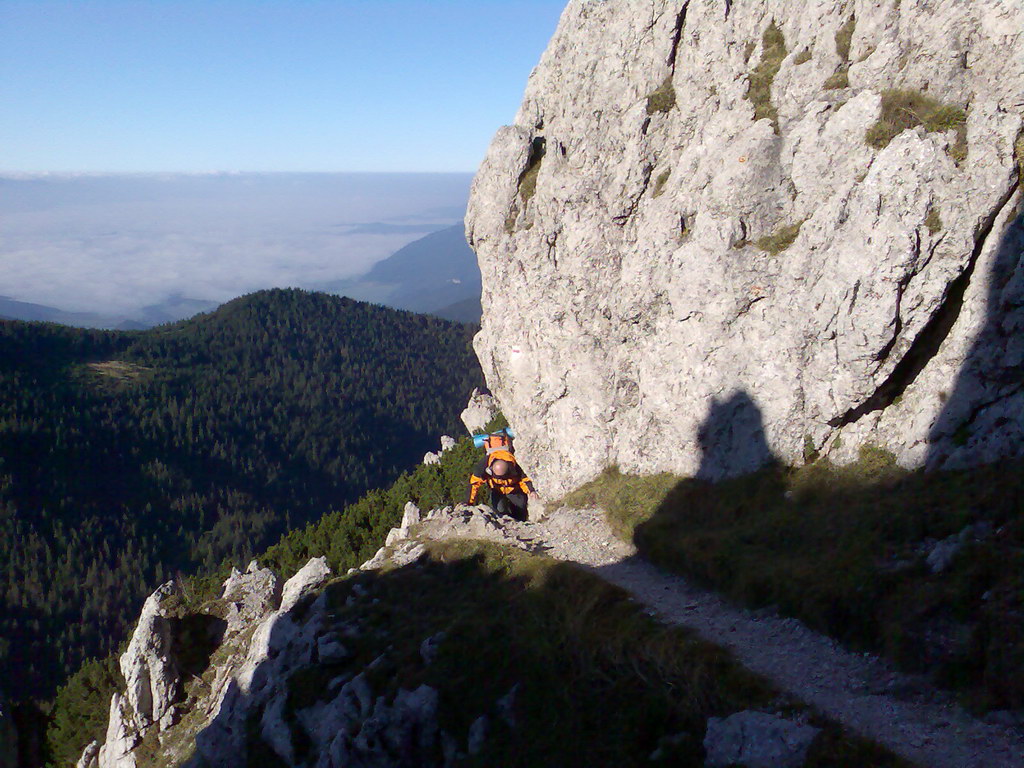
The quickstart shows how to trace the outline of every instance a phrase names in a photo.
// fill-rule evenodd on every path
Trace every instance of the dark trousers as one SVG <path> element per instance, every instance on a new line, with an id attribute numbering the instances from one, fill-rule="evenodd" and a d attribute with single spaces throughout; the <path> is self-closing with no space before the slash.
<path id="1" fill-rule="evenodd" d="M 526 494 L 521 491 L 516 491 L 506 495 L 497 493 L 496 491 L 491 494 L 498 497 L 493 506 L 496 512 L 500 514 L 507 515 L 518 521 L 525 521 L 528 519 L 527 508 L 528 500 Z"/>

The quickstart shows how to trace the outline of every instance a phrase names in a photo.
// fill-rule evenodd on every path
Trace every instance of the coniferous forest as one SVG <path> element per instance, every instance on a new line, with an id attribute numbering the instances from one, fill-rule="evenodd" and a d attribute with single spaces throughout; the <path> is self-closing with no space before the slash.
<path id="1" fill-rule="evenodd" d="M 272 290 L 241 297 L 208 314 L 140 333 L 84 330 L 48 324 L 0 321 L 0 679 L 11 696 L 44 699 L 87 658 L 105 656 L 128 636 L 143 599 L 156 585 L 177 574 L 208 571 L 227 561 L 240 565 L 291 530 L 345 507 L 370 488 L 385 485 L 436 447 L 438 434 L 459 432 L 458 413 L 483 376 L 471 348 L 472 327 L 328 295 L 296 290 Z"/>

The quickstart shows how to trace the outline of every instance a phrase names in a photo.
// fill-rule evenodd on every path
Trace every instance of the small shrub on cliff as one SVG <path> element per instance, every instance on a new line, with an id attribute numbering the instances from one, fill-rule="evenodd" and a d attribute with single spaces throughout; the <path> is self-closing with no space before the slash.
<path id="1" fill-rule="evenodd" d="M 784 225 L 780 227 L 771 234 L 761 238 L 755 241 L 755 245 L 761 250 L 776 255 L 789 248 L 796 239 L 804 222 L 803 220 L 790 225 Z"/>
<path id="2" fill-rule="evenodd" d="M 879 119 L 866 131 L 865 140 L 870 146 L 880 149 L 886 147 L 892 139 L 904 131 L 921 125 L 929 132 L 957 131 L 957 137 L 950 149 L 951 156 L 959 162 L 966 157 L 966 113 L 960 108 L 942 103 L 918 91 L 902 90 L 890 90 L 883 93 Z"/>
<path id="3" fill-rule="evenodd" d="M 849 62 L 853 35 L 856 27 L 856 17 L 851 15 L 850 19 L 841 27 L 837 31 L 835 35 L 836 52 L 844 62 Z"/>
<path id="4" fill-rule="evenodd" d="M 836 90 L 849 87 L 848 69 L 842 68 L 838 70 L 826 80 L 823 87 L 827 90 Z"/>
<path id="5" fill-rule="evenodd" d="M 656 113 L 666 113 L 676 106 L 676 96 L 672 82 L 672 76 L 670 73 L 658 88 L 647 96 L 646 110 L 648 115 L 652 115 Z"/>
<path id="6" fill-rule="evenodd" d="M 748 88 L 746 96 L 754 105 L 755 113 L 755 120 L 770 119 L 778 132 L 778 113 L 771 100 L 771 90 L 773 82 L 787 53 L 784 35 L 773 20 L 764 33 L 762 39 L 762 51 L 759 63 L 748 75 Z"/>
<path id="7" fill-rule="evenodd" d="M 657 198 L 663 193 L 665 185 L 671 173 L 671 170 L 667 169 L 656 177 L 652 190 L 652 197 Z"/>

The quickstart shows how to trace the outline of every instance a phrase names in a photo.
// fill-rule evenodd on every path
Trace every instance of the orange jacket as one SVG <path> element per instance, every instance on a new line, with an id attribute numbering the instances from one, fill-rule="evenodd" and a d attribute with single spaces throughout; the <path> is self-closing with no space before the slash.
<path id="1" fill-rule="evenodd" d="M 510 452 L 500 449 L 491 452 L 488 456 L 476 465 L 470 478 L 469 504 L 474 504 L 481 487 L 485 484 L 494 491 L 506 495 L 516 492 L 521 492 L 528 495 L 535 491 L 532 482 L 517 463 L 514 457 Z M 499 459 L 506 461 L 511 468 L 505 477 L 496 477 L 491 473 L 490 464 Z"/>

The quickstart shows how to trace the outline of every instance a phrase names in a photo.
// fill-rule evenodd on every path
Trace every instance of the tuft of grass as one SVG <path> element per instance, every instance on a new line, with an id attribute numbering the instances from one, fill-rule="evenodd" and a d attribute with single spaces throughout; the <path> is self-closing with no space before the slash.
<path id="1" fill-rule="evenodd" d="M 816 461 L 819 457 L 819 453 L 815 445 L 813 438 L 810 434 L 805 434 L 803 440 L 803 448 L 802 452 L 803 458 L 805 464 L 810 464 Z"/>
<path id="2" fill-rule="evenodd" d="M 852 41 L 856 26 L 856 18 L 852 14 L 848 21 L 836 31 L 835 36 L 836 52 L 843 61 L 847 63 L 850 61 L 850 56 Z"/>
<path id="3" fill-rule="evenodd" d="M 663 568 L 688 575 L 751 607 L 773 606 L 854 647 L 884 653 L 908 671 L 930 674 L 937 683 L 957 689 L 965 703 L 980 710 L 1024 707 L 1024 593 L 1018 579 L 1024 568 L 1024 460 L 1017 459 L 968 470 L 927 473 L 900 469 L 888 450 L 863 445 L 855 463 L 837 467 L 825 457 L 801 467 L 775 466 L 715 484 L 686 478 L 628 476 L 611 470 L 566 498 L 582 498 L 604 509 L 616 531 L 632 537 L 642 554 Z M 935 575 L 923 563 L 929 544 L 951 536 L 980 521 L 997 533 L 966 544 L 950 569 Z"/>
<path id="4" fill-rule="evenodd" d="M 929 231 L 933 235 L 941 231 L 944 226 L 937 208 L 931 207 L 929 210 L 924 222 Z"/>
<path id="5" fill-rule="evenodd" d="M 794 57 L 794 65 L 800 65 L 807 62 L 811 60 L 812 56 L 810 48 L 806 48 Z"/>
<path id="6" fill-rule="evenodd" d="M 827 90 L 835 90 L 849 87 L 848 69 L 840 68 L 826 80 L 823 87 Z"/>
<path id="7" fill-rule="evenodd" d="M 666 169 L 655 178 L 654 184 L 652 190 L 652 197 L 657 198 L 664 192 L 664 188 L 667 181 L 671 174 L 671 169 Z"/>
<path id="8" fill-rule="evenodd" d="M 622 474 L 616 466 L 607 469 L 591 481 L 557 501 L 552 507 L 567 506 L 578 508 L 600 507 L 606 510 L 615 509 L 614 513 L 608 515 L 608 522 L 617 536 L 624 540 L 632 538 L 635 527 L 650 517 L 652 499 L 655 504 L 669 492 L 678 481 L 678 477 L 669 473 L 646 476 L 631 476 Z"/>
<path id="9" fill-rule="evenodd" d="M 797 237 L 804 221 L 802 220 L 793 224 L 781 226 L 771 234 L 763 237 L 755 241 L 755 245 L 761 250 L 776 255 L 789 248 L 793 243 Z"/>
<path id="10" fill-rule="evenodd" d="M 770 119 L 777 134 L 778 131 L 778 113 L 771 100 L 771 87 L 776 76 L 787 53 L 784 35 L 773 19 L 764 33 L 762 39 L 762 51 L 759 63 L 748 75 L 748 89 L 745 97 L 754 105 L 755 120 Z"/>
<path id="11" fill-rule="evenodd" d="M 878 149 L 886 147 L 892 139 L 904 131 L 922 126 L 929 132 L 957 131 L 957 139 L 949 151 L 955 160 L 958 155 L 965 158 L 967 153 L 966 132 L 966 113 L 958 107 L 944 104 L 918 91 L 904 90 L 887 90 L 882 95 L 881 112 L 878 120 L 866 131 L 865 140 L 867 144 Z"/>
<path id="12" fill-rule="evenodd" d="M 841 60 L 839 67 L 825 82 L 823 87 L 827 90 L 835 90 L 849 87 L 849 78 L 848 73 L 850 62 L 850 53 L 852 40 L 856 25 L 855 16 L 851 16 L 849 20 L 836 31 L 835 38 L 836 51 Z"/>
<path id="13" fill-rule="evenodd" d="M 506 234 L 511 234 L 514 230 L 516 221 L 522 209 L 535 193 L 539 173 L 546 151 L 546 140 L 542 137 L 535 137 L 532 143 L 527 166 L 521 174 L 518 181 L 517 196 L 513 201 L 505 220 L 504 227 Z"/>
<path id="14" fill-rule="evenodd" d="M 672 80 L 672 75 L 669 74 L 658 88 L 652 92 L 647 96 L 646 111 L 648 115 L 653 115 L 657 113 L 667 113 L 676 106 L 676 96 Z"/>
<path id="15" fill-rule="evenodd" d="M 541 162 L 539 161 L 527 169 L 520 180 L 519 191 L 524 203 L 532 198 L 536 190 L 537 179 L 540 170 Z"/>

